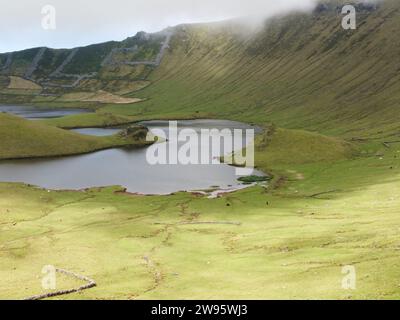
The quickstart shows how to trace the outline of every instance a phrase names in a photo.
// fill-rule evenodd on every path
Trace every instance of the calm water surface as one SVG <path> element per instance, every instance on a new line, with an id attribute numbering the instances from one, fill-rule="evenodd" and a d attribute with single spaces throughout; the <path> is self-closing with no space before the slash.
<path id="1" fill-rule="evenodd" d="M 217 186 L 221 188 L 227 188 L 239 185 L 234 167 L 224 164 L 192 165 L 150 165 L 147 160 L 146 155 L 148 147 L 136 149 L 114 149 L 97 152 L 91 154 L 50 159 L 23 160 L 5 161 L 0 162 L 0 181 L 7 182 L 23 182 L 50 189 L 78 189 L 116 185 L 126 187 L 127 191 L 145 194 L 165 194 L 178 191 L 199 190 Z M 193 129 L 198 133 L 202 129 L 244 129 L 253 128 L 248 125 L 236 122 L 220 120 L 197 120 L 195 121 L 179 121 L 177 126 L 180 130 L 189 128 Z M 122 128 L 101 129 L 85 129 L 73 130 L 82 134 L 103 136 L 117 133 Z M 141 123 L 151 130 L 159 129 L 167 130 L 169 122 L 161 121 L 150 121 Z M 202 152 L 204 147 L 195 139 L 190 139 L 191 146 Z M 39 117 L 44 117 L 35 109 L 34 113 Z M 170 142 L 164 142 L 167 152 Z M 258 170 L 254 174 L 263 175 Z M 240 147 L 240 143 L 233 148 Z"/>
<path id="2" fill-rule="evenodd" d="M 101 136 L 108 136 L 116 134 L 122 130 L 122 128 L 85 128 L 81 129 L 76 129 L 70 130 L 84 135 Z"/>
<path id="3" fill-rule="evenodd" d="M 85 109 L 73 108 L 54 108 L 40 107 L 28 106 L 0 105 L 0 112 L 5 112 L 13 114 L 27 119 L 34 120 L 57 118 L 70 115 L 86 113 L 90 113 L 94 111 Z"/>

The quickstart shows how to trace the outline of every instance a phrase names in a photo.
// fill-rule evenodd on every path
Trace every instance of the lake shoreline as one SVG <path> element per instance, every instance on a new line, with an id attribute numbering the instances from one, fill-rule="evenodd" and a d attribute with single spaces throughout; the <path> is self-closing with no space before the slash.
<path id="1" fill-rule="evenodd" d="M 67 148 L 50 149 L 46 155 L 32 153 L 18 154 L 9 157 L 6 152 L 0 160 L 1 180 L 5 182 L 19 182 L 55 191 L 64 190 L 84 190 L 92 188 L 104 188 L 110 186 L 119 186 L 125 189 L 123 193 L 141 195 L 170 195 L 177 192 L 194 193 L 196 189 L 206 192 L 212 185 L 218 186 L 214 192 L 218 198 L 219 193 L 233 192 L 248 187 L 241 184 L 234 168 L 239 167 L 221 161 L 218 166 L 214 166 L 212 162 L 198 166 L 194 164 L 188 166 L 182 165 L 175 168 L 161 166 L 155 167 L 147 161 L 148 149 L 155 141 L 147 141 L 142 137 L 129 142 L 132 137 L 123 135 L 118 131 L 128 127 L 128 125 L 105 125 L 101 126 L 73 129 L 78 136 L 90 136 L 100 138 L 105 132 L 109 139 L 107 145 L 88 145 L 86 150 L 79 150 Z M 245 130 L 253 129 L 260 133 L 263 129 L 242 122 L 207 118 L 207 119 L 177 120 L 179 129 L 192 129 L 193 135 L 190 141 L 205 129 L 213 132 L 213 136 L 223 129 L 242 130 L 244 135 Z M 17 112 L 20 116 L 12 116 L 19 119 L 21 125 L 40 127 L 41 131 L 46 131 L 47 126 L 36 121 L 21 119 L 24 115 L 40 117 L 40 111 L 29 108 L 25 110 L 16 108 L 15 112 L 11 107 L 9 113 Z M 131 123 L 139 124 L 149 130 L 162 130 L 167 133 L 171 128 L 170 120 L 158 119 L 153 120 L 137 120 Z M 231 146 L 232 150 L 237 150 L 245 147 L 244 140 Z M 48 108 L 44 108 L 45 116 L 59 114 Z M 197 140 L 194 144 L 195 148 L 210 148 Z M 68 130 L 52 128 L 66 133 Z M 228 148 L 219 153 L 230 152 Z M 264 175 L 262 171 L 257 170 L 259 175 Z M 165 143 L 170 144 L 168 138 Z M 36 141 L 40 144 L 40 139 Z"/>
<path id="2" fill-rule="evenodd" d="M 44 156 L 26 156 L 16 157 L 4 158 L 0 158 L 0 163 L 7 161 L 30 160 L 48 160 L 64 158 L 72 157 L 82 155 L 86 155 L 102 151 L 116 149 L 125 149 L 144 148 L 149 146 L 153 144 L 153 142 L 146 143 L 135 143 L 119 144 L 102 147 L 98 148 L 85 152 L 80 152 L 63 154 Z"/>

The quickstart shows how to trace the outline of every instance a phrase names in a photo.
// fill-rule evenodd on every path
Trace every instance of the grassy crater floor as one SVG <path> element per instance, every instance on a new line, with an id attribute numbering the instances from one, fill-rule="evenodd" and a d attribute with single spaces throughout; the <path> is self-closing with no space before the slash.
<path id="1" fill-rule="evenodd" d="M 21 298 L 44 292 L 41 288 L 42 267 L 49 264 L 85 275 L 95 280 L 98 287 L 62 297 L 67 299 L 183 299 L 188 297 L 202 299 L 264 299 L 268 298 L 379 299 L 399 298 L 400 259 L 398 255 L 399 246 L 400 168 L 398 164 L 400 145 L 394 145 L 378 156 L 372 153 L 378 146 L 367 144 L 362 149 L 372 151 L 356 158 L 295 164 L 283 164 L 275 170 L 286 174 L 286 181 L 273 181 L 267 189 L 255 187 L 214 199 L 183 193 L 167 196 L 139 196 L 124 194 L 119 187 L 81 191 L 49 191 L 17 184 L 0 183 L 0 275 L 3 280 L 0 289 L 0 298 Z M 354 265 L 357 277 L 356 290 L 342 289 L 342 266 Z M 70 279 L 60 278 L 59 287 L 64 288 L 77 285 Z"/>

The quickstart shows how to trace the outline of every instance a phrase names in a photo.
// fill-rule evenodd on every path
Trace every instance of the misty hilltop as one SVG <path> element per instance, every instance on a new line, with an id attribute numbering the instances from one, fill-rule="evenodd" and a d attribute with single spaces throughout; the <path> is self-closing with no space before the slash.
<path id="1" fill-rule="evenodd" d="M 393 0 L 374 2 L 352 1 L 357 11 L 357 30 L 343 30 L 341 23 L 343 16 L 341 9 L 345 1 L 321 1 L 312 12 L 294 12 L 268 19 L 261 27 L 250 29 L 241 21 L 230 21 L 217 23 L 182 25 L 152 34 L 141 32 L 121 42 L 114 41 L 71 49 L 34 48 L 0 55 L 0 96 L 2 101 L 40 102 L 70 93 L 94 91 L 105 91 L 116 95 L 141 98 L 146 101 L 137 104 L 137 112 L 162 112 L 166 115 L 182 111 L 194 115 L 221 114 L 234 119 L 236 114 L 245 115 L 254 122 L 271 121 L 293 128 L 305 128 L 334 134 L 355 135 L 366 127 L 374 129 L 369 135 L 390 134 L 399 130 L 396 118 L 400 95 L 400 39 L 395 30 L 400 30 L 400 2 Z"/>

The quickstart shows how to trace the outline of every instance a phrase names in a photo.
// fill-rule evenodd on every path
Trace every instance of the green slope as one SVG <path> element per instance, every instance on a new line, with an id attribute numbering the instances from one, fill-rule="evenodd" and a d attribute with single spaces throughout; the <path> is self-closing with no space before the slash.
<path id="1" fill-rule="evenodd" d="M 160 66 L 132 65 L 100 65 L 107 55 L 114 49 L 121 50 L 113 54 L 112 62 L 153 60 L 165 38 L 165 33 L 151 34 L 140 33 L 122 42 L 111 42 L 80 48 L 64 69 L 65 73 L 97 73 L 92 80 L 84 81 L 74 90 L 81 91 L 93 89 L 120 92 L 136 91 L 130 95 L 149 99 L 140 105 L 128 106 L 111 106 L 107 112 L 136 116 L 140 118 L 159 117 L 221 117 L 260 123 L 273 122 L 282 127 L 311 130 L 330 135 L 339 135 L 349 138 L 390 136 L 399 132 L 399 126 L 396 116 L 400 98 L 400 62 L 397 58 L 400 53 L 400 39 L 397 32 L 400 28 L 400 3 L 395 0 L 384 0 L 376 8 L 366 5 L 357 5 L 357 30 L 344 30 L 341 26 L 342 15 L 337 12 L 346 1 L 330 0 L 328 8 L 320 7 L 310 13 L 293 13 L 271 19 L 255 31 L 250 32 L 246 26 L 236 21 L 212 24 L 182 25 L 169 30 L 174 34 Z M 71 50 L 56 50 L 48 49 L 33 75 L 34 80 L 49 76 Z M 9 74 L 22 72 L 39 48 L 16 53 Z M 0 94 L 0 101 L 26 102 L 32 98 Z M 63 77 L 50 80 L 57 85 L 70 84 L 73 80 Z M 140 91 L 144 79 L 150 80 L 151 85 Z M 0 55 L 0 60 L 4 65 L 7 55 Z M 138 89 L 131 89 L 134 81 L 138 81 Z M 127 51 L 120 48 L 137 48 L 133 51 Z"/>
<path id="2" fill-rule="evenodd" d="M 150 113 L 173 117 L 177 115 L 210 116 L 245 120 L 259 123 L 274 122 L 280 126 L 313 130 L 334 135 L 343 135 L 347 137 L 375 136 L 398 133 L 400 126 L 396 115 L 400 99 L 400 59 L 400 39 L 398 35 L 400 20 L 396 18 L 400 11 L 400 2 L 387 0 L 376 10 L 362 10 L 358 15 L 358 30 L 343 30 L 341 26 L 342 17 L 333 10 L 307 14 L 295 13 L 269 21 L 265 27 L 257 33 L 240 34 L 240 26 L 235 24 L 220 24 L 190 25 L 178 27 L 169 52 L 162 65 L 151 74 L 152 85 L 141 92 L 141 97 L 152 97 L 133 112 L 116 107 L 114 111 L 141 115 Z"/>
<path id="3" fill-rule="evenodd" d="M 118 135 L 107 137 L 98 137 L 86 136 L 41 124 L 35 121 L 29 121 L 7 114 L 0 114 L 0 159 L 7 159 L 44 157 L 68 155 L 92 152 L 98 150 L 114 147 L 132 145 L 145 145 L 146 141 L 137 141 L 127 138 L 123 138 Z"/>
<path id="4" fill-rule="evenodd" d="M 237 23 L 179 26 L 166 57 L 149 77 L 153 84 L 139 93 L 148 101 L 133 105 L 108 105 L 92 115 L 77 116 L 46 122 L 60 126 L 107 125 L 108 115 L 118 121 L 139 119 L 209 117 L 228 118 L 262 124 L 276 123 L 280 128 L 268 125 L 268 130 L 257 138 L 256 161 L 260 168 L 273 171 L 275 178 L 267 188 L 255 187 L 216 199 L 181 193 L 169 196 L 146 197 L 124 194 L 120 188 L 95 189 L 82 192 L 51 192 L 18 184 L 0 183 L 0 274 L 5 280 L 0 289 L 0 297 L 19 298 L 43 292 L 40 284 L 42 267 L 48 263 L 92 277 L 99 284 L 96 288 L 64 297 L 68 299 L 181 299 L 189 297 L 200 299 L 301 299 L 399 299 L 399 226 L 400 190 L 399 142 L 382 145 L 382 141 L 399 141 L 398 107 L 399 103 L 399 5 L 397 1 L 387 0 L 378 10 L 362 10 L 357 31 L 342 31 L 339 17 L 333 10 L 319 10 L 312 14 L 293 14 L 276 20 L 250 37 Z M 357 274 L 357 290 L 342 289 L 342 266 L 355 266 Z M 26 121 L 19 120 L 23 128 L 17 132 L 28 132 L 9 149 L 19 151 L 27 147 L 19 145 L 33 134 Z M 46 141 L 48 132 L 63 136 L 66 132 L 30 123 L 44 135 L 39 139 Z M 0 124 L 9 123 L 7 131 L 14 130 L 16 118 L 1 116 Z M 61 277 L 58 289 L 66 289 L 76 285 Z M 231 222 L 240 224 L 208 224 L 203 222 Z M 110 77 L 117 71 L 107 70 Z"/>
<path id="5" fill-rule="evenodd" d="M 156 58 L 162 44 L 165 39 L 165 33 L 163 32 L 152 34 L 139 33 L 123 41 L 113 41 L 76 48 L 68 49 L 34 48 L 16 52 L 6 53 L 0 54 L 0 74 L 4 76 L 14 75 L 24 77 L 29 69 L 33 66 L 31 74 L 28 75 L 30 79 L 36 81 L 44 86 L 47 93 L 59 93 L 68 90 L 67 86 L 71 85 L 79 75 L 84 75 L 95 80 L 92 85 L 99 85 L 106 88 L 108 84 L 104 84 L 100 81 L 107 78 L 107 81 L 118 80 L 143 80 L 143 77 L 150 72 L 152 68 L 143 68 L 143 65 L 127 65 L 123 62 L 146 61 L 152 61 Z M 9 64 L 7 67 L 7 59 L 11 59 Z M 43 49 L 42 55 L 38 54 Z M 35 56 L 37 60 L 35 65 Z M 124 69 L 122 73 L 120 69 Z"/>
<path id="6" fill-rule="evenodd" d="M 269 166 L 276 166 L 288 164 L 298 164 L 322 162 L 332 162 L 343 159 L 350 158 L 357 154 L 357 148 L 352 144 L 337 138 L 328 137 L 322 135 L 300 130 L 276 129 L 272 134 L 264 134 L 256 138 L 256 162 L 257 166 L 265 169 Z"/>

